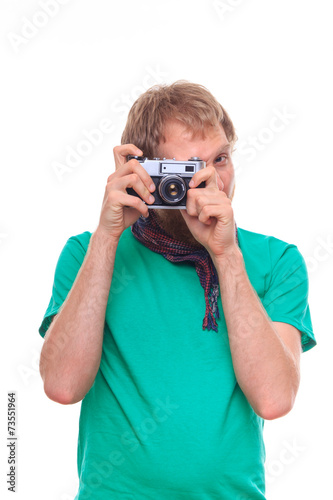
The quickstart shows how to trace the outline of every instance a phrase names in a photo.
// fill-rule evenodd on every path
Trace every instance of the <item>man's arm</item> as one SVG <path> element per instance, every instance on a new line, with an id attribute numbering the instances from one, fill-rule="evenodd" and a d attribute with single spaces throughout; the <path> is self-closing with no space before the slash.
<path id="1" fill-rule="evenodd" d="M 93 383 L 99 367 L 101 356 L 106 306 L 110 289 L 117 242 L 109 239 L 97 229 L 92 235 L 86 256 L 70 291 L 62 307 L 53 320 L 45 336 L 40 358 L 40 373 L 44 383 L 44 391 L 50 399 L 63 404 L 71 404 L 80 401 L 89 390 Z"/>
<path id="2" fill-rule="evenodd" d="M 289 412 L 293 405 L 299 385 L 300 376 L 299 369 L 299 362 L 301 347 L 301 340 L 299 332 L 289 325 L 275 324 L 269 318 L 249 280 L 246 271 L 242 254 L 235 240 L 235 223 L 231 201 L 223 191 L 224 185 L 215 168 L 209 166 L 195 174 L 192 179 L 194 188 L 204 181 L 206 185 L 205 189 L 190 189 L 187 194 L 186 211 L 181 212 L 194 237 L 208 250 L 219 276 L 222 304 L 227 326 L 233 364 L 237 380 L 245 395 L 257 414 L 265 419 L 279 418 Z"/>
<path id="3" fill-rule="evenodd" d="M 273 419 L 281 417 L 290 411 L 293 406 L 300 382 L 300 370 L 301 336 L 299 331 L 291 325 L 272 322 L 268 316 L 250 282 L 246 272 L 242 255 L 239 247 L 217 258 L 214 263 L 218 272 L 223 310 L 225 317 L 234 369 L 237 380 L 242 390 L 256 413 L 264 419 Z"/>
<path id="4" fill-rule="evenodd" d="M 86 256 L 69 293 L 58 313 L 53 320 L 46 334 L 40 358 L 40 370 L 45 392 L 50 399 L 63 404 L 71 404 L 80 401 L 90 389 L 95 379 L 101 359 L 106 308 L 110 289 L 117 246 L 122 232 L 136 221 L 140 215 L 148 217 L 148 208 L 144 202 L 149 203 L 151 194 L 156 188 L 151 178 L 139 162 L 133 159 L 127 163 L 127 154 L 139 155 L 143 153 L 133 145 L 124 145 L 114 148 L 116 170 L 108 179 L 98 227 L 91 237 Z M 127 194 L 127 187 L 133 188 L 140 197 Z"/>

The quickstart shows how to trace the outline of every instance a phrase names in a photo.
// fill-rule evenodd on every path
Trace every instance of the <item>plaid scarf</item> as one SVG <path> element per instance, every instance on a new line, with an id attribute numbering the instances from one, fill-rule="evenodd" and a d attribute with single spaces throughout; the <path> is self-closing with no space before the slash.
<path id="1" fill-rule="evenodd" d="M 216 320 L 220 317 L 218 305 L 219 287 L 218 277 L 216 269 L 208 252 L 205 248 L 198 248 L 192 245 L 174 239 L 159 225 L 157 217 L 154 210 L 149 210 L 149 216 L 145 219 L 142 215 L 132 226 L 132 232 L 136 239 L 151 250 L 162 255 L 169 261 L 174 263 L 187 261 L 193 262 L 201 284 L 205 294 L 206 310 L 202 325 L 203 329 L 213 330 L 217 332 L 217 324 Z M 236 239 L 238 245 L 237 225 L 235 223 Z"/>

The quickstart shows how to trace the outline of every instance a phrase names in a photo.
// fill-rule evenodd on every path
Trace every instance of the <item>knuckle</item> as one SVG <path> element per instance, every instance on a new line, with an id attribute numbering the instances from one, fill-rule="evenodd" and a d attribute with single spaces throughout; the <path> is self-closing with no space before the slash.
<path id="1" fill-rule="evenodd" d="M 186 194 L 187 203 L 188 202 L 192 202 L 194 198 L 194 190 L 188 190 Z"/>
<path id="2" fill-rule="evenodd" d="M 130 176 L 130 181 L 132 184 L 136 184 L 138 182 L 139 178 L 139 177 L 134 171 Z"/>
<path id="3" fill-rule="evenodd" d="M 196 211 L 194 206 L 192 205 L 194 204 L 188 203 L 187 202 L 186 209 L 187 213 L 191 216 L 195 216 L 196 215 Z"/>
<path id="4" fill-rule="evenodd" d="M 114 199 L 114 193 L 111 191 L 109 191 L 107 195 L 106 201 L 108 205 L 111 205 L 113 203 Z"/>
<path id="5" fill-rule="evenodd" d="M 216 175 L 216 171 L 214 167 L 211 165 L 206 167 L 206 171 L 207 171 L 210 178 L 210 176 L 214 176 Z"/>
<path id="6" fill-rule="evenodd" d="M 196 198 L 196 202 L 198 207 L 200 207 L 204 206 L 205 201 L 205 197 L 202 195 L 198 194 Z"/>
<path id="7" fill-rule="evenodd" d="M 110 193 L 110 192 L 113 188 L 113 184 L 111 180 L 110 182 L 108 182 L 105 189 L 105 193 L 106 195 Z"/>
<path id="8" fill-rule="evenodd" d="M 128 163 L 133 169 L 137 167 L 138 163 L 138 161 L 134 158 L 132 158 Z"/>
<path id="9" fill-rule="evenodd" d="M 198 193 L 194 190 L 196 189 L 189 189 L 187 192 L 187 199 L 191 201 L 194 199 L 197 194 Z"/>
<path id="10" fill-rule="evenodd" d="M 134 207 L 138 210 L 142 210 L 142 209 L 145 205 L 143 201 L 142 202 L 141 198 L 136 198 L 134 203 Z"/>
<path id="11" fill-rule="evenodd" d="M 113 181 L 114 177 L 114 173 L 113 173 L 109 175 L 107 179 L 107 184 L 108 184 Z"/>
<path id="12" fill-rule="evenodd" d="M 225 207 L 225 212 L 228 217 L 232 217 L 233 215 L 233 211 L 232 207 L 228 205 L 228 206 Z"/>

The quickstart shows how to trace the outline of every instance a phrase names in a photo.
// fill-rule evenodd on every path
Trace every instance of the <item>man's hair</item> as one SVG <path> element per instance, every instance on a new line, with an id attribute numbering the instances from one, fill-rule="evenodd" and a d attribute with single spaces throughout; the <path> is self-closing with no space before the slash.
<path id="1" fill-rule="evenodd" d="M 237 139 L 234 126 L 228 114 L 222 106 L 204 86 L 183 80 L 179 80 L 170 85 L 165 84 L 153 86 L 140 96 L 133 105 L 129 113 L 126 125 L 121 138 L 121 144 L 133 144 L 142 150 L 143 154 L 149 158 L 157 156 L 159 143 L 165 142 L 164 129 L 166 121 L 176 119 L 183 123 L 187 130 L 193 132 L 193 137 L 201 133 L 203 138 L 206 127 L 221 124 L 232 149 Z"/>

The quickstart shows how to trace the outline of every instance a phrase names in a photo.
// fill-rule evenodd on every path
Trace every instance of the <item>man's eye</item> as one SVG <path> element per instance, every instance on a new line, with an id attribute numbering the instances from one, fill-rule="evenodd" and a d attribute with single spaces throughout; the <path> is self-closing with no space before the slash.
<path id="1" fill-rule="evenodd" d="M 217 163 L 225 163 L 223 162 L 227 163 L 228 159 L 228 155 L 222 155 L 218 157 L 215 161 Z"/>

